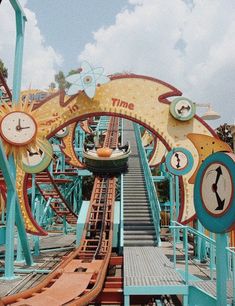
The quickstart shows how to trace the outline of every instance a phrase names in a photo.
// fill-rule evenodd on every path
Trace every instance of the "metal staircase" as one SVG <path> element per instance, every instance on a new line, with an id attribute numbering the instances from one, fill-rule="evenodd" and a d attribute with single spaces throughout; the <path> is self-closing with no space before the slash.
<path id="1" fill-rule="evenodd" d="M 154 223 L 153 222 L 151 208 L 149 202 L 146 184 L 145 181 L 143 169 L 140 160 L 134 130 L 133 123 L 125 120 L 124 123 L 124 143 L 127 139 L 131 145 L 131 154 L 129 158 L 129 162 L 128 173 L 124 174 L 123 179 L 123 194 L 124 216 L 124 247 L 131 246 L 155 246 L 157 240 Z"/>

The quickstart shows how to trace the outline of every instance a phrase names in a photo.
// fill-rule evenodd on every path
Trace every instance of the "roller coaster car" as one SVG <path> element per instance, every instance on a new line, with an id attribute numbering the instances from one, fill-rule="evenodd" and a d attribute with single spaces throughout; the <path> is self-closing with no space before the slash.
<path id="1" fill-rule="evenodd" d="M 125 144 L 127 145 L 121 146 L 116 147 L 118 148 L 113 149 L 106 147 L 97 148 L 93 145 L 84 144 L 83 157 L 88 170 L 95 173 L 102 174 L 113 174 L 122 173 L 126 171 L 128 166 L 127 164 L 129 156 L 131 152 L 129 143 Z"/>

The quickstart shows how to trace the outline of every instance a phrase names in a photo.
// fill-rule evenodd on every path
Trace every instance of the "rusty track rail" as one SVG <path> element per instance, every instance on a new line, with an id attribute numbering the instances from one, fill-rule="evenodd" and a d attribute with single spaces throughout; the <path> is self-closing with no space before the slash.
<path id="1" fill-rule="evenodd" d="M 57 186 L 55 180 L 52 176 L 49 171 L 45 171 L 36 175 L 36 179 L 35 181 L 38 188 L 42 196 L 43 196 L 46 202 L 50 198 L 52 199 L 50 205 L 53 210 L 58 216 L 63 218 L 64 215 L 66 219 L 66 221 L 70 224 L 76 224 L 77 220 L 77 216 L 70 207 L 69 205 Z"/>
<path id="2" fill-rule="evenodd" d="M 93 188 L 85 227 L 83 232 L 80 246 L 61 262 L 53 272 L 49 275 L 38 285 L 23 292 L 9 296 L 4 297 L 1 301 L 3 305 L 48 305 L 52 306 L 67 305 L 87 305 L 95 299 L 101 292 L 104 284 L 111 256 L 112 248 L 114 208 L 116 189 L 116 177 L 97 177 L 95 179 Z M 117 118 L 111 118 L 108 131 L 105 140 L 104 146 L 116 147 L 118 140 L 118 128 L 119 122 Z"/>

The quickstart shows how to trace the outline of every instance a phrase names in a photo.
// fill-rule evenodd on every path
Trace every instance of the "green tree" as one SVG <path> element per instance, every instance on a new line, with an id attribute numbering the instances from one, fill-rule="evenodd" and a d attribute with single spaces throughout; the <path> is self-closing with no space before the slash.
<path id="1" fill-rule="evenodd" d="M 67 88 L 68 88 L 67 85 L 67 81 L 66 83 L 65 77 L 63 71 L 59 71 L 58 74 L 55 75 L 55 81 L 58 85 L 58 88 L 61 90 Z"/>
<path id="2" fill-rule="evenodd" d="M 49 85 L 49 89 L 52 90 L 54 90 L 56 88 L 56 84 L 53 82 L 52 81 Z"/>
<path id="3" fill-rule="evenodd" d="M 5 79 L 8 78 L 8 71 L 4 64 L 2 60 L 0 58 L 0 71 L 1 73 Z"/>
<path id="4" fill-rule="evenodd" d="M 220 127 L 217 127 L 215 131 L 221 140 L 225 142 L 233 149 L 233 138 L 231 132 L 231 128 L 229 124 L 225 123 L 224 124 L 219 126 Z"/>

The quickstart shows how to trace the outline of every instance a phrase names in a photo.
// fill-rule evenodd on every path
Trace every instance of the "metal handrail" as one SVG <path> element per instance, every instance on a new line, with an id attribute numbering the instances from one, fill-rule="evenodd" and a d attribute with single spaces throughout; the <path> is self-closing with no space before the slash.
<path id="1" fill-rule="evenodd" d="M 134 124 L 134 130 L 136 138 L 136 141 L 141 161 L 143 168 L 145 180 L 146 183 L 148 196 L 152 213 L 154 224 L 155 229 L 157 236 L 157 244 L 160 245 L 160 226 L 161 214 L 160 216 L 161 209 L 159 201 L 157 195 L 151 172 L 148 163 L 144 148 L 143 147 L 140 135 L 139 126 L 136 124 Z"/>
<path id="2" fill-rule="evenodd" d="M 193 228 L 189 226 L 182 225 L 182 224 L 176 221 L 172 221 L 173 226 L 172 224 L 169 228 L 173 230 L 173 258 L 174 268 L 176 268 L 176 240 L 177 234 L 176 236 L 176 231 L 182 230 L 183 232 L 183 241 L 185 253 L 185 277 L 186 285 L 188 282 L 188 274 L 189 276 L 188 270 L 189 272 L 188 265 L 188 233 L 190 233 L 203 239 L 210 244 L 210 278 L 213 279 L 213 275 L 214 265 L 212 258 L 214 257 L 214 253 L 216 244 L 215 240 L 207 236 Z"/>

